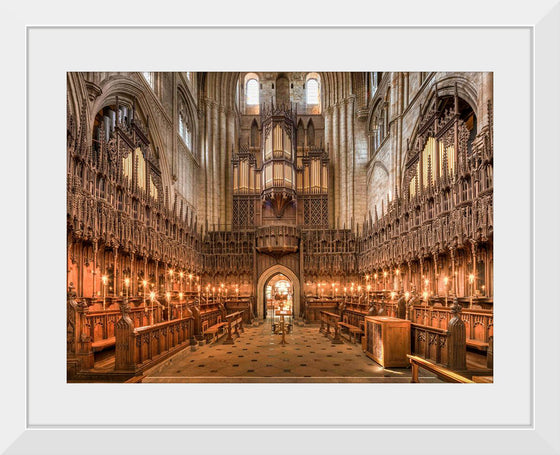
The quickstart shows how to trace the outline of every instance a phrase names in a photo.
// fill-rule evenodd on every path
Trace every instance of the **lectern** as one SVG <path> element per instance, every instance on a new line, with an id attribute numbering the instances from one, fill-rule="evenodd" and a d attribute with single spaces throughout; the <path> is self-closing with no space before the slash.
<path id="1" fill-rule="evenodd" d="M 366 355 L 384 367 L 406 367 L 410 364 L 406 355 L 410 353 L 411 339 L 411 334 L 410 321 L 398 318 L 382 316 L 365 316 L 365 349 Z"/>

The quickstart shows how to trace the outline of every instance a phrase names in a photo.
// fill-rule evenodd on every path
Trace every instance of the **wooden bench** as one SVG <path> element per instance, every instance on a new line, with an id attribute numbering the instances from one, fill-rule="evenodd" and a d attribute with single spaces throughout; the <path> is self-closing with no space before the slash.
<path id="1" fill-rule="evenodd" d="M 221 335 L 225 333 L 224 327 L 228 325 L 228 323 L 226 322 L 218 322 L 218 323 L 208 328 L 204 331 L 204 337 L 206 338 L 206 342 L 207 344 L 211 342 L 212 341 L 217 341 Z M 220 332 L 221 329 L 221 334 Z"/>
<path id="2" fill-rule="evenodd" d="M 471 339 L 467 338 L 466 342 L 467 346 L 472 347 L 476 349 L 478 349 L 482 351 L 487 351 L 489 346 L 489 343 L 473 339 Z"/>
<path id="3" fill-rule="evenodd" d="M 320 311 L 321 317 L 321 323 L 320 332 L 324 332 L 324 335 L 328 338 L 330 338 L 330 327 L 332 326 L 334 330 L 333 338 L 331 340 L 333 344 L 342 344 L 343 342 L 340 338 L 340 327 L 339 325 L 341 316 L 335 313 L 324 311 Z"/>
<path id="4" fill-rule="evenodd" d="M 232 334 L 238 337 L 240 336 L 239 331 L 244 332 L 243 325 L 243 311 L 237 311 L 226 316 L 227 320 L 225 324 L 226 324 L 227 328 L 227 337 L 223 344 L 233 344 L 233 338 Z"/>
<path id="5" fill-rule="evenodd" d="M 109 338 L 100 340 L 92 343 L 92 346 L 93 352 L 98 352 L 110 347 L 114 347 L 116 338 L 114 336 Z"/>
<path id="6" fill-rule="evenodd" d="M 359 342 L 358 341 L 358 336 L 360 336 L 361 337 L 364 333 L 362 329 L 346 322 L 338 322 L 339 327 L 347 329 L 349 334 L 349 338 L 350 342 L 355 343 Z M 342 329 L 341 332 L 342 334 Z"/>

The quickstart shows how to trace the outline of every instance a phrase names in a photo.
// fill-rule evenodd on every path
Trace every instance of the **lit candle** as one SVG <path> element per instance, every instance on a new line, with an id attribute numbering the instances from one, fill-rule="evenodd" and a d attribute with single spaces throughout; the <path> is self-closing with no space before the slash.
<path id="1" fill-rule="evenodd" d="M 106 304 L 106 291 L 107 289 L 108 277 L 105 275 L 102 276 L 103 292 L 103 309 L 105 312 Z"/>
<path id="2" fill-rule="evenodd" d="M 171 297 L 171 293 L 170 292 L 166 292 L 166 298 L 168 305 L 168 319 L 170 322 L 171 318 L 171 305 L 170 301 Z"/>
<path id="3" fill-rule="evenodd" d="M 130 279 L 128 277 L 124 279 L 125 289 L 125 295 L 127 298 L 129 294 L 128 289 L 130 283 Z"/>
<path id="4" fill-rule="evenodd" d="M 173 288 L 173 276 L 174 272 L 171 268 L 168 272 L 169 274 L 169 282 L 168 291 L 171 291 Z"/>
<path id="5" fill-rule="evenodd" d="M 155 292 L 153 291 L 150 292 L 151 310 L 151 325 L 155 324 L 154 323 L 154 306 Z"/>

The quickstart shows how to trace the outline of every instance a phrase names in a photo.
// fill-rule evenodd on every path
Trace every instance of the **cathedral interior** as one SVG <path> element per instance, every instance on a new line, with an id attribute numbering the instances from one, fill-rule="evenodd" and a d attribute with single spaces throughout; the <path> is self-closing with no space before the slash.
<path id="1" fill-rule="evenodd" d="M 75 72 L 67 73 L 67 380 L 75 382 L 493 382 L 493 74 L 479 72 Z"/>

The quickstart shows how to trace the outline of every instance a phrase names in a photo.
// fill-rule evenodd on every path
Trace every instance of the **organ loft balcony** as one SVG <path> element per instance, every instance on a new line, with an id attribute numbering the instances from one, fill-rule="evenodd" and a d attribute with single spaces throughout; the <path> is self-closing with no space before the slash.
<path id="1" fill-rule="evenodd" d="M 298 251 L 300 234 L 298 228 L 294 226 L 284 225 L 272 225 L 270 226 L 259 227 L 256 232 L 256 247 L 257 251 L 277 257 L 288 254 L 293 253 Z"/>

